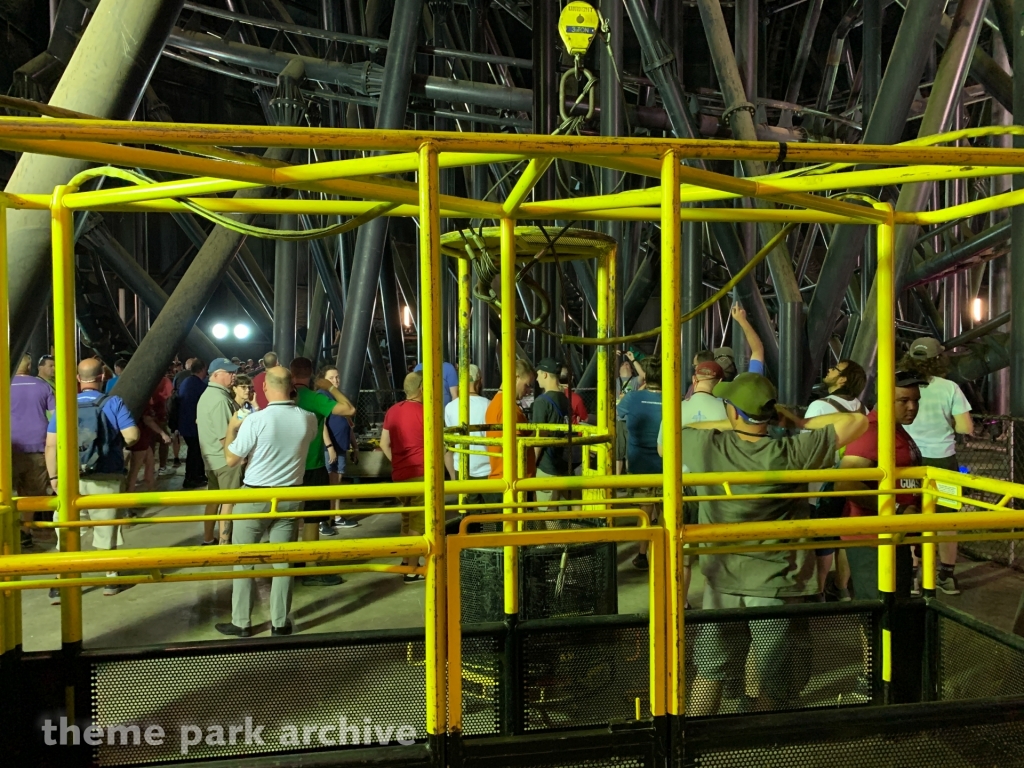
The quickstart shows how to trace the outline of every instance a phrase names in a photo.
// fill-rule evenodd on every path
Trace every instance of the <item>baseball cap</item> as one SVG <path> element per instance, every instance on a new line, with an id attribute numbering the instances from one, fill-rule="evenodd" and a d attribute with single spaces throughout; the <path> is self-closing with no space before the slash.
<path id="1" fill-rule="evenodd" d="M 695 373 L 698 378 L 707 380 L 714 379 L 720 379 L 724 378 L 724 372 L 722 368 L 717 362 L 711 361 L 707 361 L 699 364 L 695 369 Z"/>
<path id="2" fill-rule="evenodd" d="M 547 357 L 541 360 L 538 364 L 536 370 L 555 375 L 559 375 L 561 371 L 561 364 L 553 358 Z"/>
<path id="3" fill-rule="evenodd" d="M 714 387 L 713 395 L 731 404 L 742 413 L 745 420 L 754 423 L 765 423 L 775 416 L 774 406 L 777 399 L 777 392 L 772 382 L 759 374 L 747 372 L 739 375 L 731 382 L 721 382 Z"/>
<path id="4" fill-rule="evenodd" d="M 895 387 L 903 388 L 917 386 L 927 386 L 927 380 L 920 375 L 912 371 L 902 370 L 895 371 Z"/>
<path id="5" fill-rule="evenodd" d="M 929 359 L 937 357 L 942 354 L 945 350 L 944 346 L 938 340 L 928 337 L 923 337 L 915 340 L 911 345 L 909 351 L 909 355 L 914 358 L 921 359 Z"/>
<path id="6" fill-rule="evenodd" d="M 227 359 L 222 357 L 218 357 L 211 362 L 208 369 L 208 373 L 211 374 L 221 370 L 233 373 L 238 371 L 239 366 Z"/>

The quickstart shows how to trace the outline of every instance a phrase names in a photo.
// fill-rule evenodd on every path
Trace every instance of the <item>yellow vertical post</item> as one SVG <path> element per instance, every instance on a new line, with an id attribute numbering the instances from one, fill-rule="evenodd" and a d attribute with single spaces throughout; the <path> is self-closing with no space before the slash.
<path id="1" fill-rule="evenodd" d="M 601 473 L 607 476 L 614 474 L 614 459 L 615 401 L 611 383 L 614 379 L 612 375 L 612 358 L 611 349 L 605 345 L 599 345 L 597 349 L 597 396 L 596 403 L 598 433 L 609 435 L 610 442 L 599 448 L 598 453 Z M 613 246 L 605 255 L 597 259 L 597 338 L 609 338 L 614 336 L 616 310 L 615 301 L 617 261 L 617 247 Z M 606 499 L 610 492 L 606 490 L 602 493 Z"/>
<path id="2" fill-rule="evenodd" d="M 14 554 L 20 545 L 20 518 L 13 506 L 13 488 L 11 435 L 10 420 L 10 387 L 9 312 L 6 218 L 7 206 L 0 204 L 0 406 L 3 410 L 0 414 L 0 555 Z M 20 600 L 20 590 L 10 590 L 0 594 L 0 655 L 16 647 L 21 639 L 15 637 L 15 618 Z"/>
<path id="3" fill-rule="evenodd" d="M 510 513 L 515 510 L 516 495 L 514 485 L 517 479 L 518 457 L 517 440 L 516 353 L 516 294 L 515 277 L 516 271 L 515 220 L 503 217 L 500 222 L 501 306 L 501 368 L 502 390 L 502 453 L 503 479 L 506 484 L 504 496 L 505 512 Z M 505 547 L 503 557 L 505 614 L 518 614 L 518 555 L 516 547 Z M 503 531 L 516 531 L 515 523 L 505 522 Z"/>
<path id="4" fill-rule="evenodd" d="M 895 323 L 894 258 L 895 230 L 892 205 L 879 203 L 874 206 L 890 215 L 889 221 L 877 226 L 877 266 L 876 270 L 878 337 L 877 350 L 877 383 L 878 441 L 877 466 L 885 472 L 879 483 L 878 516 L 895 515 L 895 433 L 894 410 L 895 362 Z M 889 614 L 896 587 L 895 547 L 890 544 L 878 546 L 878 584 L 880 595 L 886 600 L 888 609 L 882 618 L 882 678 L 885 684 L 892 683 L 892 634 Z M 882 534 L 879 539 L 892 539 L 890 534 Z"/>
<path id="5" fill-rule="evenodd" d="M 880 516 L 895 514 L 895 443 L 894 398 L 895 374 L 894 257 L 895 229 L 892 219 L 892 207 L 887 204 L 876 204 L 875 207 L 888 213 L 891 219 L 877 227 L 877 266 L 876 270 L 878 334 L 877 377 L 878 447 L 878 467 L 886 473 L 878 485 L 881 492 L 878 503 Z M 879 546 L 879 591 L 887 593 L 895 593 L 895 548 L 890 545 Z M 886 534 L 881 538 L 892 538 Z"/>
<path id="6" fill-rule="evenodd" d="M 441 305 L 440 209 L 438 199 L 438 160 L 436 148 L 425 142 L 419 150 L 420 292 L 423 379 L 425 536 L 428 544 L 426 590 L 426 664 L 427 730 L 429 735 L 441 735 L 446 731 L 447 649 L 446 624 L 446 584 L 444 510 L 443 418 L 441 393 L 442 373 L 441 326 L 439 316 Z"/>
<path id="7" fill-rule="evenodd" d="M 468 258 L 459 258 L 457 262 L 458 272 L 458 336 L 459 420 L 460 424 L 470 424 L 470 403 L 469 380 L 470 348 L 471 280 L 471 264 Z M 458 453 L 458 476 L 460 480 L 470 479 L 469 469 L 470 455 L 466 453 Z M 465 503 L 465 495 L 460 493 L 459 504 Z"/>
<path id="8" fill-rule="evenodd" d="M 663 154 L 661 170 L 661 314 L 664 516 L 664 526 L 667 539 L 665 573 L 667 644 L 667 709 L 669 714 L 682 716 L 685 711 L 684 595 L 680 532 L 683 499 L 682 490 L 681 380 L 680 345 L 681 334 L 680 233 L 680 161 L 674 150 Z"/>
<path id="9" fill-rule="evenodd" d="M 922 534 L 926 540 L 922 548 L 922 586 L 924 590 L 934 592 L 936 575 L 936 554 L 935 531 L 927 531 Z M 921 499 L 921 513 L 928 515 L 935 514 L 937 510 L 937 497 L 928 491 L 935 491 L 936 487 L 935 481 L 928 476 L 923 482 L 923 493 Z"/>
<path id="10" fill-rule="evenodd" d="M 60 522 L 75 522 L 79 520 L 77 501 L 79 494 L 79 477 L 77 425 L 75 262 L 72 211 L 64 206 L 63 198 L 68 188 L 61 184 L 55 188 L 51 203 L 51 231 L 52 237 L 56 404 L 57 435 L 58 517 Z M 61 589 L 61 626 L 62 642 L 66 646 L 82 642 L 82 595 L 80 586 Z M 80 529 L 74 527 L 63 531 L 61 551 L 75 552 L 80 550 Z M 79 574 L 66 574 L 71 579 Z"/>

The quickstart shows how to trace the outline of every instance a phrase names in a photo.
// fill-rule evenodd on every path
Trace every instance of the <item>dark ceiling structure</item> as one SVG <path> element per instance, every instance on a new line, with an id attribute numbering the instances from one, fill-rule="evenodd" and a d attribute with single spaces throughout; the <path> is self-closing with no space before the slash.
<path id="1" fill-rule="evenodd" d="M 1011 0 L 596 0 L 602 30 L 578 61 L 568 55 L 556 31 L 563 2 L 503 0 L 154 0 L 124 23 L 137 24 L 138 38 L 131 46 L 100 35 L 104 10 L 130 6 L 125 0 L 50 0 L 48 18 L 35 2 L 4 0 L 0 5 L 7 50 L 0 71 L 11 114 L 54 114 L 57 107 L 92 116 L 174 122 L 621 136 L 732 138 L 744 140 L 891 144 L 942 132 L 1012 123 Z M 133 368 L 163 369 L 174 354 L 258 356 L 268 350 L 338 362 L 345 390 L 394 390 L 417 357 L 415 222 L 381 217 L 351 233 L 297 244 L 229 234 L 189 215 L 87 214 L 77 222 L 80 343 L 107 359 L 131 354 Z M 701 348 L 743 344 L 729 319 L 729 305 L 740 301 L 765 343 L 768 361 L 785 401 L 800 402 L 829 363 L 848 356 L 870 365 L 874 356 L 873 245 L 866 226 L 801 225 L 730 297 L 684 328 L 684 360 Z M 992 413 L 1009 410 L 1007 324 L 1010 318 L 1009 219 L 994 214 L 900 235 L 896 254 L 903 287 L 896 314 L 900 337 L 936 336 L 957 352 L 955 374 Z M 596 281 L 586 262 L 543 267 L 534 288 L 521 287 L 519 314 L 554 333 L 524 330 L 516 341 L 530 357 L 565 356 L 583 389 L 595 383 L 591 347 L 556 348 L 556 334 L 593 334 Z M 769 225 L 684 225 L 683 309 L 695 307 L 726 282 L 776 233 Z M 607 222 L 601 229 L 619 242 L 620 334 L 654 327 L 659 299 L 657 223 Z M 28 321 L 14 329 L 12 352 L 49 350 L 46 261 L 28 218 L 12 230 L 12 312 Z M 566 198 L 644 187 L 648 178 L 557 161 L 535 188 L 536 200 Z M 963 180 L 860 191 L 861 198 L 920 208 L 958 204 L 1009 189 L 1009 177 L 977 184 Z M 441 186 L 459 195 L 503 199 L 522 167 L 497 163 L 442 174 Z M 496 382 L 498 320 L 479 301 L 474 307 L 472 358 Z M 454 359 L 456 275 L 444 274 L 447 358 Z M 25 183 L 29 158 L 7 153 L 2 160 L 9 190 Z M 143 342 L 159 313 L 173 313 L 180 335 Z M 792 167 L 781 162 L 711 168 L 747 177 Z M 309 230 L 331 223 L 308 216 L 283 216 L 263 225 Z M 246 339 L 212 339 L 214 325 L 249 328 Z M 963 138 L 971 144 L 1008 146 L 1009 136 Z M 448 229 L 481 227 L 492 221 L 448 220 Z M 309 162 L 342 157 L 311 153 L 288 159 Z M 46 170 L 59 180 L 70 175 L 54 160 Z M 86 70 L 98 50 L 110 65 Z"/>

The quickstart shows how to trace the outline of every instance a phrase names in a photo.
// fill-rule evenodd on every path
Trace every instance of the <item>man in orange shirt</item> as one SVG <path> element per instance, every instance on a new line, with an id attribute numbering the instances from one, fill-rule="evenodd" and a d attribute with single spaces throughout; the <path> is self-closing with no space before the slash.
<path id="1" fill-rule="evenodd" d="M 536 375 L 532 366 L 526 359 L 516 359 L 516 386 L 515 395 L 517 403 L 517 423 L 526 423 L 526 417 L 518 402 L 526 393 L 529 387 L 533 385 Z M 503 391 L 499 389 L 487 409 L 486 418 L 488 424 L 501 424 L 503 417 Z M 503 460 L 501 452 L 501 446 L 489 445 L 487 450 L 491 453 L 490 462 L 491 466 L 490 479 L 501 479 L 503 475 Z M 525 477 L 533 476 L 535 469 L 535 452 L 529 449 L 526 453 Z M 502 500 L 501 494 L 484 494 L 486 503 L 496 503 Z M 501 437 L 502 431 L 487 431 L 487 437 Z"/>

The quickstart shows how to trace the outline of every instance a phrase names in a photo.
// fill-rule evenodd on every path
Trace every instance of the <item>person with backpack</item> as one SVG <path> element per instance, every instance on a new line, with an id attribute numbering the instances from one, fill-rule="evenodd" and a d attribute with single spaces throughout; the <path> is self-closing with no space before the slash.
<path id="1" fill-rule="evenodd" d="M 534 401 L 531 413 L 531 421 L 536 424 L 550 424 L 571 425 L 573 413 L 570 401 L 565 395 L 560 381 L 561 363 L 550 357 L 541 360 L 537 367 L 537 383 L 541 391 Z M 568 476 L 571 472 L 567 446 L 535 447 L 536 469 L 536 478 Z M 565 497 L 564 492 L 552 490 L 537 490 L 536 495 L 537 502 L 549 502 L 559 500 Z M 540 435 L 551 437 L 565 437 L 568 433 L 565 429 Z M 549 507 L 538 507 L 538 511 L 547 511 Z"/>
<path id="2" fill-rule="evenodd" d="M 77 376 L 81 391 L 77 397 L 78 413 L 79 493 L 83 496 L 102 494 L 118 494 L 124 491 L 126 476 L 124 449 L 135 444 L 139 440 L 140 430 L 127 407 L 119 396 L 103 394 L 103 374 L 101 361 L 91 358 L 79 363 Z M 45 457 L 50 484 L 56 494 L 58 486 L 56 414 L 48 424 L 45 448 Z M 94 549 L 112 550 L 122 543 L 119 526 L 101 526 L 92 529 Z M 120 516 L 118 509 L 94 509 L 81 511 L 93 521 L 114 520 Z M 121 588 L 117 585 L 109 585 L 102 591 L 105 596 L 117 595 Z M 51 589 L 49 595 L 51 604 L 60 604 L 59 589 Z M 108 577 L 115 577 L 117 572 L 107 572 Z"/>
<path id="3" fill-rule="evenodd" d="M 845 359 L 839 361 L 827 371 L 822 384 L 828 395 L 809 404 L 804 416 L 808 419 L 832 413 L 857 413 L 867 416 L 868 410 L 858 398 L 866 386 L 867 378 L 866 373 L 860 365 L 852 360 Z M 842 602 L 850 601 L 852 597 L 849 589 L 850 579 L 850 567 L 845 549 L 823 548 L 816 550 L 818 583 L 823 594 L 830 595 Z M 838 517 L 842 516 L 845 498 L 824 496 L 817 499 L 812 510 L 812 516 L 817 519 Z M 831 491 L 834 484 L 809 483 L 809 492 Z M 834 590 L 826 591 L 827 578 L 834 561 L 836 568 L 834 582 Z M 843 451 L 836 452 L 836 465 L 838 468 Z"/>

